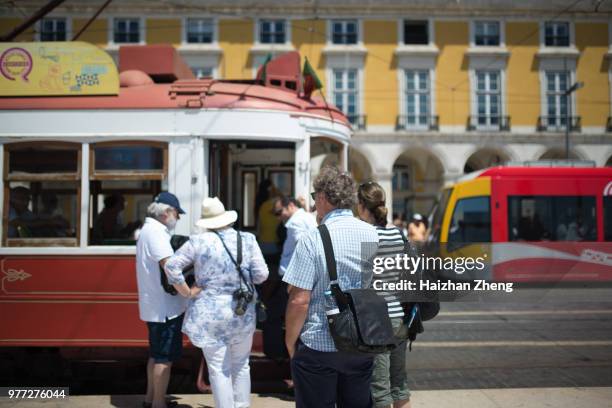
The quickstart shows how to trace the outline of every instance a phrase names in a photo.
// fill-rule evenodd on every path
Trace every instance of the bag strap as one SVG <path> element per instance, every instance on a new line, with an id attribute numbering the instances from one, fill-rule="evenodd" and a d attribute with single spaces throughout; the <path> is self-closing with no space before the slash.
<path id="1" fill-rule="evenodd" d="M 325 224 L 320 224 L 318 228 L 323 245 L 326 261 L 326 265 L 330 280 L 330 288 L 340 311 L 345 310 L 349 305 L 348 299 L 341 289 L 338 283 L 337 268 L 333 247 L 329 231 Z"/>
<path id="2" fill-rule="evenodd" d="M 236 270 L 242 281 L 246 285 L 247 289 L 251 292 L 253 291 L 251 285 L 247 281 L 243 274 L 240 266 L 242 262 L 242 244 L 241 235 L 239 231 L 237 231 L 237 259 L 234 258 L 226 244 L 219 233 L 217 231 L 213 231 L 219 238 L 224 248 L 229 256 L 231 261 L 235 266 Z"/>

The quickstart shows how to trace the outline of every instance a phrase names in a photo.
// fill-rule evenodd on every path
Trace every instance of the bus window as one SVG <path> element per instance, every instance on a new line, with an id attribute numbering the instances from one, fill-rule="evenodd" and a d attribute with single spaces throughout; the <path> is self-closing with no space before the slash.
<path id="1" fill-rule="evenodd" d="M 509 241 L 595 241 L 597 237 L 595 202 L 595 197 L 589 196 L 512 196 L 508 198 Z"/>
<path id="2" fill-rule="evenodd" d="M 452 188 L 448 188 L 441 192 L 439 202 L 435 206 L 433 213 L 432 223 L 430 229 L 430 242 L 438 242 L 440 238 L 440 233 L 444 215 L 444 213 L 448 204 L 448 201 L 452 192 Z"/>
<path id="3" fill-rule="evenodd" d="M 25 143 L 5 144 L 5 157 L 7 162 L 4 168 L 5 194 L 4 206 L 7 216 L 3 230 L 3 242 L 8 246 L 78 246 L 79 217 L 78 212 L 80 197 L 80 159 L 81 145 L 68 143 L 47 143 L 43 148 L 39 144 Z"/>
<path id="4" fill-rule="evenodd" d="M 162 143 L 144 142 L 131 143 L 127 142 L 94 144 L 90 146 L 91 163 L 90 188 L 89 241 L 90 245 L 133 245 L 139 230 L 146 216 L 146 209 L 153 199 L 161 190 L 161 183 L 167 176 L 167 145 Z"/>
<path id="5" fill-rule="evenodd" d="M 491 242 L 491 219 L 489 197 L 471 197 L 458 200 L 454 210 L 451 222 L 448 239 L 449 247 L 453 244 L 487 242 Z"/>
<path id="6" fill-rule="evenodd" d="M 604 205 L 604 241 L 612 241 L 612 196 L 605 196 L 603 201 Z"/>

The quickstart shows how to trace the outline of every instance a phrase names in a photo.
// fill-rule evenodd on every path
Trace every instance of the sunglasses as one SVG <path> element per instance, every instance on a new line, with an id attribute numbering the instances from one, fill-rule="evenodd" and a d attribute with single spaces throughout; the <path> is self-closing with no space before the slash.
<path id="1" fill-rule="evenodd" d="M 313 201 L 317 200 L 316 199 L 316 196 L 317 192 L 311 192 L 311 196 Z"/>

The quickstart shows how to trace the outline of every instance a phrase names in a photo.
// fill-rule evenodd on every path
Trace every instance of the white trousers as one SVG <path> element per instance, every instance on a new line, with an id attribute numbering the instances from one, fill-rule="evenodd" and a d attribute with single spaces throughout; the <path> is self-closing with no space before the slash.
<path id="1" fill-rule="evenodd" d="M 216 408 L 246 408 L 250 406 L 250 396 L 251 388 L 249 358 L 252 346 L 253 333 L 245 338 L 233 339 L 231 343 L 224 344 L 221 346 L 214 346 L 204 347 L 202 350 L 207 363 L 210 381 Z"/>

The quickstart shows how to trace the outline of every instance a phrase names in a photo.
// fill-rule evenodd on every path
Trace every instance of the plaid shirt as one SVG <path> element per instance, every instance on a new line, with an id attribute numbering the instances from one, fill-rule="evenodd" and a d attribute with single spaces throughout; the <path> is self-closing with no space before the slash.
<path id="1" fill-rule="evenodd" d="M 326 352 L 333 352 L 337 351 L 330 333 L 325 313 L 325 305 L 324 292 L 329 289 L 330 282 L 325 260 L 323 245 L 318 230 L 311 230 L 300 239 L 283 279 L 288 284 L 311 291 L 311 297 L 306 320 L 301 332 L 300 339 L 308 347 L 315 350 Z M 329 213 L 322 221 L 327 227 L 330 234 L 337 266 L 338 281 L 342 290 L 361 288 L 365 280 L 362 274 L 362 243 L 372 243 L 374 247 L 378 245 L 378 237 L 375 227 L 355 218 L 351 210 L 339 209 Z"/>

